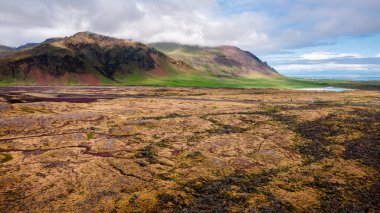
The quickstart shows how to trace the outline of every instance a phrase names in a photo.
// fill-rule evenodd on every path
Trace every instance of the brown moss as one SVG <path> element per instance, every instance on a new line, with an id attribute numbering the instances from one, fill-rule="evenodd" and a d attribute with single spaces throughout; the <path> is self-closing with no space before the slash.
<path id="1" fill-rule="evenodd" d="M 94 102 L 80 103 L 54 102 L 11 104 L 2 99 L 0 126 L 0 152 L 12 154 L 13 159 L 0 166 L 0 201 L 0 209 L 28 212 L 34 210 L 76 212 L 87 211 L 112 212 L 179 212 L 183 211 L 256 212 L 332 212 L 336 211 L 379 212 L 379 194 L 378 149 L 379 109 L 371 106 L 332 105 L 350 97 L 352 103 L 380 104 L 379 91 L 351 91 L 343 93 L 289 91 L 285 90 L 218 89 L 133 87 L 0 87 L 0 93 L 12 97 L 43 97 L 61 95 L 65 97 L 102 97 Z M 315 107 L 306 103 L 313 100 L 319 100 L 323 103 Z M 87 133 L 96 133 L 96 137 L 87 141 Z M 203 94 L 195 99 L 186 99 L 193 94 Z"/>

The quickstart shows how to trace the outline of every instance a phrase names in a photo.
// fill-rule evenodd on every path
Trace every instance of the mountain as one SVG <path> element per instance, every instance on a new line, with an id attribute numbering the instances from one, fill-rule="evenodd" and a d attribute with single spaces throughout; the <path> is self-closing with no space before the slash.
<path id="1" fill-rule="evenodd" d="M 24 48 L 8 56 L 0 61 L 0 72 L 2 76 L 20 81 L 30 81 L 39 84 L 69 84 L 67 83 L 82 84 L 119 83 L 129 76 L 143 75 L 164 76 L 173 70 L 185 73 L 191 71 L 191 67 L 181 61 L 174 60 L 153 48 L 145 45 L 141 43 L 128 40 L 118 39 L 87 32 L 81 32 L 72 36 L 59 39 L 50 39 L 38 45 L 30 45 L 27 49 Z"/>
<path id="2" fill-rule="evenodd" d="M 0 51 L 11 51 L 13 48 L 7 46 L 1 45 L 0 46 Z"/>
<path id="3" fill-rule="evenodd" d="M 13 49 L 15 50 L 22 50 L 30 48 L 33 48 L 42 44 L 51 43 L 61 40 L 63 38 L 50 38 L 40 43 L 27 43 L 16 48 Z"/>
<path id="4" fill-rule="evenodd" d="M 13 53 L 19 50 L 21 50 L 34 47 L 39 45 L 39 43 L 29 43 L 22 45 L 16 48 L 6 46 L 2 45 L 0 45 L 0 58 L 4 58 Z"/>
<path id="5" fill-rule="evenodd" d="M 155 43 L 150 45 L 170 56 L 179 60 L 182 60 L 193 66 L 196 69 L 206 71 L 217 77 L 280 77 L 281 75 L 266 63 L 261 61 L 258 57 L 251 53 L 232 46 L 208 47 L 192 46 L 173 43 Z"/>
<path id="6" fill-rule="evenodd" d="M 69 37 L 49 39 L 39 44 L 31 43 L 15 48 L 4 48 L 4 54 L 0 61 L 0 84 L 15 84 L 62 85 L 73 84 L 86 85 L 107 84 L 130 85 L 174 85 L 178 86 L 187 85 L 208 85 L 211 80 L 223 86 L 223 82 L 218 79 L 250 78 L 255 77 L 282 77 L 276 71 L 251 53 L 229 46 L 224 46 L 212 48 L 165 43 L 146 45 L 140 42 L 109 37 L 89 32 L 80 32 Z"/>
<path id="7" fill-rule="evenodd" d="M 16 50 L 20 50 L 34 47 L 39 45 L 41 43 L 27 43 L 25 44 L 20 46 L 14 49 Z"/>
<path id="8" fill-rule="evenodd" d="M 2 45 L 0 45 L 0 58 L 2 57 L 6 57 L 4 56 L 8 55 L 14 51 L 14 49 L 10 47 Z"/>

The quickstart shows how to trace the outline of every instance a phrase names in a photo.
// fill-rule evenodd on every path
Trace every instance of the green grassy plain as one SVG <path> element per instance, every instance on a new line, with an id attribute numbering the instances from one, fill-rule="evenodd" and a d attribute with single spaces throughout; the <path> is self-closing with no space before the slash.
<path id="1" fill-rule="evenodd" d="M 246 77 L 248 78 L 240 77 L 216 77 L 205 71 L 197 71 L 193 73 L 184 74 L 177 70 L 172 66 L 165 63 L 160 63 L 165 66 L 162 68 L 167 71 L 167 76 L 161 77 L 145 74 L 137 69 L 133 69 L 131 73 L 124 76 L 120 76 L 116 77 L 114 82 L 107 79 L 107 81 L 101 81 L 102 84 L 109 85 L 124 85 L 133 86 L 137 85 L 150 86 L 186 87 L 224 88 L 267 88 L 290 89 L 315 88 L 321 88 L 330 86 L 339 87 L 361 89 L 380 89 L 380 81 L 374 81 L 370 82 L 360 81 L 328 80 L 320 80 L 296 78 L 280 77 Z"/>
<path id="2" fill-rule="evenodd" d="M 315 88 L 321 88 L 329 86 L 358 89 L 380 89 L 380 81 L 356 81 L 334 80 L 320 80 L 296 78 L 279 77 L 275 78 L 262 78 L 264 77 L 251 78 L 235 77 L 237 78 L 217 77 L 203 73 L 191 74 L 179 74 L 173 69 L 166 77 L 159 77 L 140 73 L 142 72 L 132 72 L 123 76 L 116 76 L 114 80 L 108 79 L 100 74 L 96 75 L 101 85 L 133 86 L 157 86 L 180 87 L 194 87 L 217 88 L 267 88 L 290 89 Z M 0 76 L 0 86 L 7 86 L 34 85 L 33 79 L 26 79 L 26 81 L 14 79 L 10 77 L 6 77 Z M 66 85 L 79 85 L 74 80 L 66 83 Z"/>
<path id="3" fill-rule="evenodd" d="M 321 88 L 330 86 L 337 87 L 360 89 L 380 89 L 380 81 L 370 81 L 372 82 L 361 81 L 328 80 L 316 80 L 296 78 L 288 78 L 284 77 L 276 78 L 220 78 L 207 75 L 169 75 L 169 76 L 160 78 L 151 76 L 144 76 L 140 74 L 132 74 L 124 78 L 118 79 L 118 82 L 114 82 L 111 84 L 124 85 L 133 85 L 156 86 L 183 87 L 195 87 L 218 88 L 267 88 L 290 89 L 315 88 Z"/>

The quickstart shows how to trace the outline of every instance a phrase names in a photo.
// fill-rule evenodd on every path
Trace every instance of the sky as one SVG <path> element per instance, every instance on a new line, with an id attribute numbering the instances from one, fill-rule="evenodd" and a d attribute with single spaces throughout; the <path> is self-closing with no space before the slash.
<path id="1" fill-rule="evenodd" d="M 380 76 L 380 0 L 221 0 L 195 0 L 189 1 L 175 0 L 0 0 L 0 44 L 15 47 L 30 42 L 40 42 L 48 38 L 68 36 L 80 31 L 88 31 L 120 38 L 131 39 L 148 43 L 153 42 L 174 42 L 206 46 L 231 45 L 250 51 L 266 61 L 281 73 L 292 76 L 344 76 L 348 77 L 373 76 Z"/>

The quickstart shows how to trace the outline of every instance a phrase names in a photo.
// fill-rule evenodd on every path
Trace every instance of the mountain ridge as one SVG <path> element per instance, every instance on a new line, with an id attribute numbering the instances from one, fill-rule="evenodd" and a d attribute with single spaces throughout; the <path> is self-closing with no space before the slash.
<path id="1" fill-rule="evenodd" d="M 236 77 L 240 76 L 247 77 L 257 76 L 266 77 L 280 77 L 281 75 L 277 71 L 261 60 L 251 52 L 242 50 L 237 47 L 227 45 L 223 45 L 214 47 L 204 47 L 200 46 L 184 45 L 176 43 L 154 43 L 150 45 L 170 56 L 176 58 L 183 60 L 194 66 L 195 68 L 211 72 L 214 76 Z"/>
<path id="2" fill-rule="evenodd" d="M 182 55 L 173 54 L 160 46 L 124 39 L 120 39 L 89 32 L 79 32 L 71 36 L 60 38 L 52 38 L 38 44 L 31 43 L 15 48 L 4 48 L 5 54 L 0 60 L 0 76 L 7 81 L 17 84 L 35 84 L 42 85 L 69 84 L 89 85 L 98 84 L 148 84 L 146 82 L 169 77 L 173 79 L 185 76 L 201 76 L 206 77 L 210 75 L 219 78 L 230 78 L 255 76 L 266 77 L 281 77 L 276 71 L 251 53 L 232 46 L 222 46 L 215 48 L 187 46 L 191 49 L 197 49 L 193 54 L 194 61 Z M 198 57 L 199 52 L 208 56 L 202 58 Z M 194 60 L 200 60 L 196 64 Z M 210 69 L 203 68 L 208 66 Z"/>

